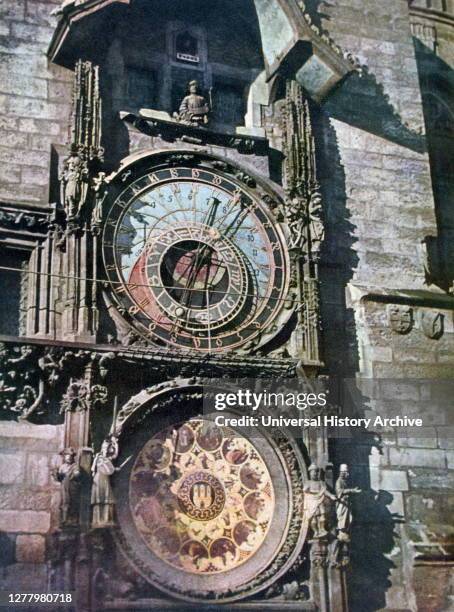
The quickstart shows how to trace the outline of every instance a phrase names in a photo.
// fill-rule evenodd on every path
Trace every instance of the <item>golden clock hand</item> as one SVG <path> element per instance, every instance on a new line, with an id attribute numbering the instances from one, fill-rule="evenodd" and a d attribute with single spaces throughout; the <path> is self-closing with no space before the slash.
<path id="1" fill-rule="evenodd" d="M 203 238 L 204 226 L 209 225 L 207 226 L 211 227 L 216 217 L 218 207 L 222 201 L 212 195 L 207 201 L 208 209 L 203 222 L 200 233 L 199 245 L 196 252 L 195 262 L 196 276 L 200 269 L 199 263 L 200 255 L 206 251 L 206 245 L 201 242 L 202 238 Z"/>
<path id="2" fill-rule="evenodd" d="M 199 273 L 205 263 L 205 253 L 208 252 L 209 254 L 209 249 L 208 245 L 202 245 L 202 248 L 197 250 L 196 255 L 194 259 L 194 264 L 189 276 L 187 284 L 186 284 L 184 297 L 188 296 L 185 304 L 189 309 L 193 296 L 194 292 L 193 287 Z"/>
<path id="3" fill-rule="evenodd" d="M 209 252 L 209 247 L 201 242 L 203 236 L 204 226 L 208 225 L 210 227 L 212 226 L 216 217 L 218 207 L 221 203 L 221 200 L 212 195 L 207 201 L 208 206 L 208 210 L 206 214 L 201 228 L 199 245 L 195 253 L 194 264 L 189 273 L 189 277 L 182 298 L 183 303 L 189 308 L 193 295 L 192 288 L 197 276 L 204 264 L 205 260 L 204 256 L 207 251 Z"/>
<path id="4" fill-rule="evenodd" d="M 216 217 L 217 212 L 218 208 L 221 203 L 221 200 L 213 196 L 209 198 L 208 203 L 211 200 L 211 204 L 209 204 L 209 209 L 206 218 L 204 222 L 205 225 L 212 226 Z"/>
<path id="5" fill-rule="evenodd" d="M 238 231 L 249 212 L 249 208 L 245 207 L 240 210 L 227 228 L 223 231 L 224 237 L 232 238 Z"/>

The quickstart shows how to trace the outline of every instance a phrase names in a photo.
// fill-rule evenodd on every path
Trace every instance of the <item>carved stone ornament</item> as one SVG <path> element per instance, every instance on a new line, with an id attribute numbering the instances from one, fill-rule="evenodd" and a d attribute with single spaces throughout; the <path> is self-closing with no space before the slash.
<path id="1" fill-rule="evenodd" d="M 101 138 L 101 101 L 99 89 L 99 68 L 88 61 L 84 62 L 79 60 L 76 65 L 75 70 L 73 98 L 73 111 L 71 121 L 71 140 L 69 148 L 69 154 L 64 161 L 60 176 L 61 196 L 61 201 L 67 221 L 72 224 L 78 220 L 82 211 L 87 204 L 92 186 L 97 189 L 97 183 L 91 182 L 99 167 L 99 163 L 103 160 L 103 150 L 100 144 Z"/>
<path id="2" fill-rule="evenodd" d="M 4 344 L 0 344 L 0 410 L 7 412 L 17 413 L 19 420 L 26 419 L 41 408 L 45 401 L 45 378 L 41 363 L 37 357 L 37 348 L 26 345 L 17 346 Z"/>
<path id="3" fill-rule="evenodd" d="M 81 350 L 73 351 L 58 347 L 49 347 L 42 345 L 15 344 L 15 343 L 0 343 L 0 412 L 2 418 L 14 416 L 20 420 L 35 417 L 43 418 L 44 413 L 56 412 L 61 397 L 60 410 L 84 410 L 88 403 L 94 407 L 107 401 L 107 388 L 99 384 L 88 384 L 84 378 L 85 367 L 90 365 L 101 376 L 101 366 L 97 367 L 97 362 L 109 355 Z M 60 395 L 61 388 L 66 388 L 64 395 Z"/>
<path id="4" fill-rule="evenodd" d="M 92 385 L 90 391 L 90 398 L 93 406 L 96 407 L 107 402 L 108 396 L 108 390 L 106 386 L 100 385 Z"/>
<path id="5" fill-rule="evenodd" d="M 298 577 L 290 581 L 287 574 L 281 580 L 276 582 L 265 594 L 265 599 L 289 601 L 306 601 L 310 599 L 310 590 L 307 582 Z M 301 572 L 300 566 L 297 562 L 290 572 L 293 574 L 298 570 Z"/>
<path id="6" fill-rule="evenodd" d="M 414 321 L 413 318 L 413 310 L 410 306 L 394 305 L 389 305 L 387 310 L 388 322 L 393 331 L 399 334 L 407 334 L 412 330 Z"/>
<path id="7" fill-rule="evenodd" d="M 351 496 L 361 493 L 361 489 L 357 487 L 352 488 L 348 486 L 349 472 L 347 463 L 340 466 L 339 476 L 335 484 L 336 504 L 335 508 L 336 514 L 336 539 L 332 548 L 331 564 L 335 567 L 342 567 L 348 565 L 350 560 L 349 549 L 352 520 L 351 500 Z"/>
<path id="8" fill-rule="evenodd" d="M 63 396 L 62 400 L 60 404 L 61 408 L 61 412 L 71 411 L 82 412 L 99 404 L 104 404 L 107 400 L 108 393 L 107 388 L 101 385 L 91 385 L 83 379 L 79 380 L 71 380 L 66 392 Z"/>
<path id="9" fill-rule="evenodd" d="M 309 259 L 317 255 L 324 237 L 324 231 L 322 201 L 318 183 L 315 156 L 315 146 L 309 104 L 303 93 L 302 89 L 295 81 L 288 81 L 287 86 L 284 113 L 284 123 L 283 146 L 285 157 L 283 168 L 285 190 L 287 198 L 287 217 L 291 238 L 291 248 L 302 249 Z"/>
<path id="10" fill-rule="evenodd" d="M 284 186 L 286 197 L 285 218 L 290 236 L 289 243 L 295 271 L 293 283 L 299 288 L 301 305 L 298 311 L 298 323 L 293 340 L 292 355 L 302 357 L 305 362 L 316 365 L 321 363 L 321 336 L 319 294 L 319 276 L 318 269 L 321 248 L 325 233 L 321 192 L 317 177 L 315 142 L 312 126 L 310 105 L 300 85 L 294 81 L 288 80 L 286 86 L 286 94 L 283 121 L 283 147 L 284 155 L 283 170 Z"/>
<path id="11" fill-rule="evenodd" d="M 81 412 L 87 410 L 89 407 L 89 386 L 83 379 L 78 381 L 71 381 L 66 392 L 63 396 L 61 403 L 61 412 L 72 411 Z"/>
<path id="12" fill-rule="evenodd" d="M 441 312 L 423 311 L 420 316 L 420 322 L 421 328 L 425 336 L 431 339 L 439 339 L 443 335 L 444 327 L 444 316 Z"/>
<path id="13" fill-rule="evenodd" d="M 48 228 L 49 222 L 48 216 L 42 213 L 28 212 L 19 211 L 12 208 L 8 210 L 3 209 L 8 205 L 1 203 L 2 210 L 0 210 L 0 227 L 3 229 L 9 229 L 26 231 L 43 232 Z"/>
<path id="14" fill-rule="evenodd" d="M 319 539 L 315 539 L 312 541 L 310 557 L 312 566 L 316 568 L 328 567 L 329 563 L 329 544 L 327 538 L 323 538 Z"/>

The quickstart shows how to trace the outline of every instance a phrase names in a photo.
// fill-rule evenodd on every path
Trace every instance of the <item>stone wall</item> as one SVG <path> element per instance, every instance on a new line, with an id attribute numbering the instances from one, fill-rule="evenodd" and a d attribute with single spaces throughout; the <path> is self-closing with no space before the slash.
<path id="1" fill-rule="evenodd" d="M 2 0 L 0 10 L 0 201 L 37 205 L 47 205 L 49 201 L 49 183 L 52 173 L 56 174 L 58 168 L 51 166 L 51 146 L 62 146 L 67 142 L 72 80 L 71 72 L 48 63 L 46 52 L 55 24 L 55 19 L 50 12 L 60 4 L 54 0 Z"/>
<path id="2" fill-rule="evenodd" d="M 52 176 L 55 182 L 57 171 L 57 157 L 51 153 L 54 146 L 57 150 L 67 142 L 72 82 L 71 72 L 48 64 L 46 51 L 56 21 L 50 12 L 60 4 L 54 1 L 18 0 L 3 0 L 0 7 L 0 201 L 33 206 L 47 206 L 49 202 L 49 186 Z M 1 589 L 46 591 L 46 535 L 57 526 L 58 485 L 51 480 L 50 473 L 51 467 L 61 462 L 57 452 L 63 447 L 63 427 L 47 426 L 36 426 L 25 423 L 1 422 L 0 434 L 0 540 Z"/>
<path id="3" fill-rule="evenodd" d="M 454 194 L 454 117 L 452 110 L 454 95 L 452 83 L 454 60 L 454 6 L 452 2 L 434 3 L 430 9 L 424 8 L 422 1 L 411 3 L 411 26 L 417 54 L 418 68 L 422 94 L 426 127 L 428 134 L 428 143 L 434 188 L 435 205 L 439 230 L 437 241 L 432 241 L 432 251 L 435 246 L 439 254 L 440 276 L 444 277 L 445 283 L 438 283 L 445 288 L 450 286 L 454 280 L 454 214 L 452 208 Z M 437 276 L 437 270 L 433 270 L 433 276 Z"/>
<path id="4" fill-rule="evenodd" d="M 336 0 L 324 11 L 330 18 L 323 22 L 336 42 L 356 56 L 363 67 L 363 77 L 354 76 L 330 98 L 324 108 L 329 125 L 325 126 L 324 135 L 327 147 L 323 168 L 330 191 L 327 195 L 328 221 L 333 224 L 342 210 L 350 225 L 351 247 L 357 259 L 352 275 L 355 282 L 391 288 L 414 288 L 423 286 L 424 280 L 421 240 L 436 230 L 429 162 L 424 134 L 424 122 L 415 53 L 410 30 L 407 0 L 388 0 L 378 3 L 372 0 L 350 1 Z M 342 182 L 332 183 L 332 165 L 337 160 L 342 169 Z M 333 238 L 331 257 L 338 262 L 338 250 L 346 249 Z"/>
<path id="5" fill-rule="evenodd" d="M 353 457 L 354 478 L 365 490 L 363 505 L 357 509 L 356 544 L 354 562 L 353 592 L 359 593 L 370 581 L 368 595 L 354 596 L 356 609 L 367 610 L 379 604 L 390 609 L 441 611 L 449 610 L 449 582 L 438 579 L 447 571 L 454 548 L 454 530 L 452 524 L 454 501 L 452 490 L 454 482 L 454 427 L 450 414 L 453 394 L 452 365 L 454 361 L 454 338 L 452 322 L 452 311 L 415 306 L 411 309 L 414 325 L 408 333 L 396 333 L 389 326 L 389 305 L 364 298 L 354 304 L 360 340 L 360 360 L 363 378 L 358 382 L 361 393 L 344 405 L 355 414 L 373 419 L 377 416 L 391 418 L 400 415 L 422 419 L 423 427 L 373 427 L 367 432 L 355 434 L 352 439 L 342 441 L 343 452 Z M 422 327 L 422 315 L 441 314 L 444 319 L 443 335 L 438 338 L 428 338 Z M 376 573 L 371 573 L 366 561 L 375 564 Z"/>
<path id="6" fill-rule="evenodd" d="M 327 235 L 322 283 L 326 354 L 331 371 L 359 381 L 360 392 L 349 395 L 347 383 L 343 405 L 346 413 L 369 417 L 405 415 L 422 417 L 424 426 L 420 430 L 377 428 L 364 432 L 352 431 L 335 443 L 338 461 L 351 460 L 353 480 L 363 488 L 357 507 L 353 547 L 352 608 L 362 612 L 379 609 L 440 611 L 450 609 L 448 587 L 440 577 L 448 569 L 452 533 L 449 526 L 450 499 L 448 489 L 453 478 L 452 435 L 445 385 L 439 381 L 453 376 L 454 352 L 451 299 L 446 297 L 444 310 L 439 288 L 425 285 L 423 240 L 438 233 L 415 49 L 411 34 L 407 1 L 337 0 L 323 7 L 323 24 L 337 43 L 357 56 L 363 67 L 363 77 L 354 76 L 327 101 L 317 127 L 324 144 L 319 163 L 327 216 Z M 413 327 L 405 334 L 392 331 L 388 303 L 412 308 Z M 430 339 L 424 332 L 420 317 L 425 313 L 439 312 L 444 318 L 444 332 Z M 436 563 L 440 573 L 428 569 Z"/>
<path id="7" fill-rule="evenodd" d="M 51 477 L 51 469 L 61 463 L 61 458 L 58 453 L 63 447 L 63 426 L 33 425 L 26 423 L 2 422 L 0 432 L 0 564 L 2 568 L 0 575 L 0 588 L 18 590 L 22 586 L 28 590 L 46 591 L 46 536 L 57 527 L 58 518 L 59 486 Z"/>

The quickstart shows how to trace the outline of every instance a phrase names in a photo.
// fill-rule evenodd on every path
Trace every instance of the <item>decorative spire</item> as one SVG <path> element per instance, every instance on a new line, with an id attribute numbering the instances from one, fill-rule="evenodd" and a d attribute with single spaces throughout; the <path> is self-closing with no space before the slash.
<path id="1" fill-rule="evenodd" d="M 67 220 L 72 221 L 77 220 L 87 201 L 89 193 L 91 180 L 99 169 L 99 165 L 103 160 L 103 149 L 101 145 L 101 99 L 99 89 L 99 68 L 88 61 L 79 60 L 76 65 L 75 70 L 73 96 L 73 107 L 71 121 L 71 141 L 69 145 L 69 156 L 65 159 L 60 177 L 61 185 L 61 202 L 66 213 Z"/>
<path id="2" fill-rule="evenodd" d="M 305 96 L 302 88 L 296 81 L 287 81 L 283 131 L 283 150 L 284 154 L 283 173 L 284 188 L 286 196 L 286 214 L 289 231 L 289 245 L 296 272 L 296 282 L 299 287 L 301 303 L 298 314 L 299 320 L 298 328 L 295 332 L 293 354 L 306 364 L 321 365 L 319 284 L 318 269 L 320 247 L 324 237 L 324 228 L 322 216 L 322 201 L 317 176 L 314 138 L 313 134 L 309 102 Z"/>

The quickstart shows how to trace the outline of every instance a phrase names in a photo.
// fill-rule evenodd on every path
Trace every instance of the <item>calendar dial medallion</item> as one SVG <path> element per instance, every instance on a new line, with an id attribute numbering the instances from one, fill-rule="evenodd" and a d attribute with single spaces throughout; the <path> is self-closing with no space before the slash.
<path id="1" fill-rule="evenodd" d="M 121 309 L 135 329 L 158 344 L 202 351 L 227 351 L 246 345 L 263 332 L 282 308 L 288 285 L 288 258 L 283 234 L 256 190 L 249 187 L 233 176 L 208 167 L 187 165 L 168 167 L 162 166 L 138 171 L 128 183 L 118 188 L 107 215 L 103 235 L 103 254 L 107 276 Z"/>

